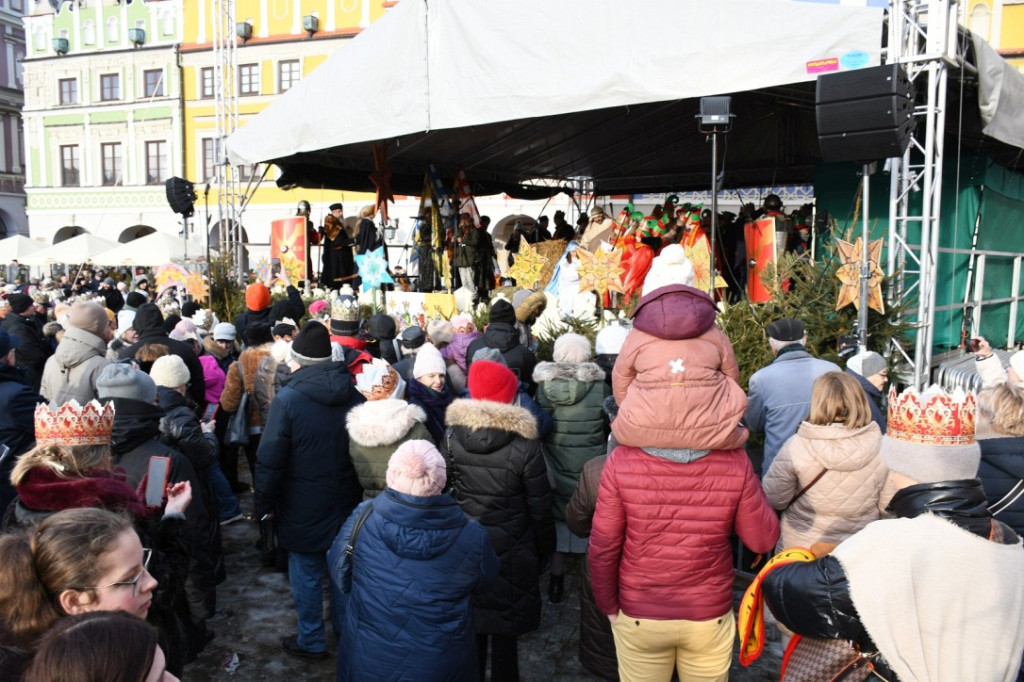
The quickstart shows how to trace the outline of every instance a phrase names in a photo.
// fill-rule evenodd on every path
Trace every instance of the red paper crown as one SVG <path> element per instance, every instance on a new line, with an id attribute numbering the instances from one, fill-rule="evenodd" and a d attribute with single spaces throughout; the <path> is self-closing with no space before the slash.
<path id="1" fill-rule="evenodd" d="M 103 405 L 94 400 L 81 407 L 74 399 L 53 411 L 47 404 L 39 404 L 35 411 L 35 433 L 37 445 L 51 443 L 70 446 L 77 445 L 98 445 L 109 444 L 114 420 L 114 404 L 110 402 Z"/>
<path id="2" fill-rule="evenodd" d="M 976 407 L 974 394 L 958 390 L 950 394 L 935 388 L 919 393 L 911 388 L 898 395 L 893 387 L 889 394 L 887 436 L 900 441 L 921 444 L 947 446 L 972 444 L 975 440 L 975 417 Z"/>

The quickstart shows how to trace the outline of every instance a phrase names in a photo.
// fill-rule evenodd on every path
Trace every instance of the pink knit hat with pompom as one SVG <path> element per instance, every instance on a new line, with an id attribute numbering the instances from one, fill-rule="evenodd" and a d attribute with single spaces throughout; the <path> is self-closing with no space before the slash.
<path id="1" fill-rule="evenodd" d="M 398 492 L 420 497 L 427 497 L 440 494 L 446 485 L 446 465 L 442 456 L 433 444 L 425 440 L 410 440 L 401 444 L 389 459 L 386 477 L 387 486 Z"/>

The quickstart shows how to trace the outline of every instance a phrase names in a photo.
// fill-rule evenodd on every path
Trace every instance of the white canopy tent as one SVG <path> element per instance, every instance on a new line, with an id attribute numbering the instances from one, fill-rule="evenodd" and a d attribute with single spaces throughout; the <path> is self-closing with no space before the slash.
<path id="1" fill-rule="evenodd" d="M 234 164 L 273 162 L 285 169 L 281 184 L 369 189 L 370 141 L 388 141 L 395 191 L 419 194 L 426 160 L 447 166 L 442 156 L 458 158 L 472 181 L 506 189 L 531 178 L 601 177 L 623 172 L 624 161 L 611 158 L 610 146 L 623 144 L 639 165 L 625 172 L 655 176 L 662 160 L 643 162 L 649 146 L 677 163 L 695 152 L 673 147 L 679 137 L 697 137 L 692 112 L 672 109 L 672 104 L 701 96 L 749 91 L 814 80 L 818 72 L 879 65 L 883 14 L 881 8 L 780 0 L 534 0 L 404 0 L 229 138 L 226 147 Z M 559 121 L 558 117 L 599 110 L 606 116 Z M 339 106 L 322 105 L 332 93 L 347 93 Z M 624 116 L 633 129 L 618 125 Z M 453 133 L 438 139 L 438 130 Z"/>
<path id="2" fill-rule="evenodd" d="M 0 240 L 0 262 L 9 263 L 16 260 L 22 263 L 25 257 L 42 249 L 43 245 L 36 241 L 20 235 L 16 235 Z"/>
<path id="3" fill-rule="evenodd" d="M 177 261 L 205 259 L 204 247 L 163 232 L 155 232 L 138 239 L 117 246 L 92 258 L 92 262 L 98 265 L 113 266 L 142 266 L 151 267 Z M 216 252 L 211 250 L 211 256 L 217 256 Z"/>
<path id="4" fill-rule="evenodd" d="M 85 233 L 32 253 L 25 257 L 22 262 L 29 265 L 78 264 L 90 261 L 96 256 L 119 245 L 116 242 Z"/>

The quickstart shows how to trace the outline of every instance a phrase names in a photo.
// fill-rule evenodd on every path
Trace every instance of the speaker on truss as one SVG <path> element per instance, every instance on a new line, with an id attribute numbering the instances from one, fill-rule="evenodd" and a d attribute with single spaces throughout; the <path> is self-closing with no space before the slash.
<path id="1" fill-rule="evenodd" d="M 172 211 L 181 215 L 186 218 L 191 217 L 194 213 L 194 203 L 197 199 L 193 183 L 180 177 L 172 177 L 167 179 L 165 183 L 166 197 Z"/>
<path id="2" fill-rule="evenodd" d="M 913 86 L 901 64 L 891 65 L 820 75 L 816 84 L 816 114 L 818 138 L 822 156 L 826 162 L 865 162 L 902 155 L 908 147 L 916 124 Z"/>

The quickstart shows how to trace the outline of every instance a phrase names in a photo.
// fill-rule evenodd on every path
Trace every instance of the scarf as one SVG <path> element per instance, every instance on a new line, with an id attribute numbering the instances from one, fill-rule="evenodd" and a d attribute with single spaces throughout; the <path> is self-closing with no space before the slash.
<path id="1" fill-rule="evenodd" d="M 409 403 L 421 406 L 427 417 L 426 427 L 436 443 L 440 443 L 445 431 L 445 415 L 447 407 L 454 401 L 454 396 L 447 382 L 439 393 L 424 385 L 416 379 L 411 378 L 407 387 L 407 399 Z"/>
<path id="2" fill-rule="evenodd" d="M 21 504 L 29 509 L 39 511 L 59 511 L 72 508 L 97 507 L 114 511 L 126 511 L 136 519 L 147 519 L 159 510 L 147 508 L 139 494 L 126 483 L 124 472 L 118 469 L 112 472 L 94 471 L 86 478 L 60 478 L 55 471 L 47 467 L 37 467 L 30 470 L 20 486 L 16 488 Z"/>

